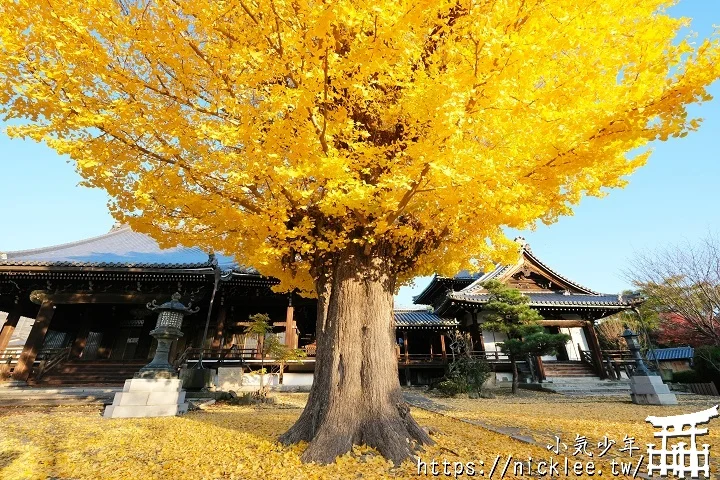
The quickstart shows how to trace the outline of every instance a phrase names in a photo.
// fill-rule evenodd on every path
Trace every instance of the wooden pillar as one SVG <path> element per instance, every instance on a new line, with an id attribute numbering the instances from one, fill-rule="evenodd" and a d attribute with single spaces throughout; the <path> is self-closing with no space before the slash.
<path id="1" fill-rule="evenodd" d="M 292 304 L 292 297 L 289 297 L 289 301 L 286 313 L 285 332 L 285 344 L 290 348 L 297 348 L 296 322 L 294 320 L 294 308 Z"/>
<path id="2" fill-rule="evenodd" d="M 541 382 L 547 378 L 545 373 L 544 364 L 542 358 L 539 356 L 536 357 L 536 361 L 538 368 L 538 375 L 540 382 Z"/>
<path id="3" fill-rule="evenodd" d="M 27 381 L 31 373 L 33 364 L 42 346 L 49 326 L 53 316 L 55 307 L 50 300 L 43 301 L 19 359 L 14 369 L 13 376 L 14 380 Z"/>
<path id="4" fill-rule="evenodd" d="M 471 338 L 473 343 L 473 351 L 483 350 L 482 334 L 482 330 L 478 321 L 478 312 L 474 310 L 471 314 L 472 325 L 470 329 Z"/>
<path id="5" fill-rule="evenodd" d="M 134 355 L 135 359 L 148 359 L 154 338 L 150 335 L 150 331 L 152 331 L 156 325 L 157 319 L 157 315 L 153 313 L 152 315 L 149 315 L 144 318 L 142 327 L 139 335 L 138 344 Z"/>
<path id="6" fill-rule="evenodd" d="M 0 331 L 0 352 L 5 350 L 21 316 L 21 306 L 19 301 L 18 301 L 8 315 L 6 321 L 3 325 Z"/>
<path id="7" fill-rule="evenodd" d="M 586 336 L 589 341 L 596 370 L 602 380 L 603 379 L 607 378 L 603 364 L 601 349 L 592 321 L 588 321 L 583 328 L 585 332 Z"/>
<path id="8" fill-rule="evenodd" d="M 70 358 L 80 358 L 86 344 L 88 336 L 91 330 L 92 316 L 90 311 L 92 306 L 87 305 L 84 310 L 81 325 L 72 344 L 70 354 Z"/>
<path id="9" fill-rule="evenodd" d="M 411 381 L 410 374 L 411 376 L 409 360 L 408 337 L 407 330 L 403 330 L 404 348 L 405 370 L 405 377 L 407 386 L 411 386 Z"/>
<path id="10" fill-rule="evenodd" d="M 102 337 L 97 350 L 97 359 L 110 359 L 120 330 L 116 306 L 114 305 L 106 312 L 105 325 L 102 332 Z"/>
<path id="11" fill-rule="evenodd" d="M 404 358 L 406 363 L 410 362 L 409 361 L 408 343 L 408 339 L 407 330 L 403 330 L 404 351 Z"/>
<path id="12" fill-rule="evenodd" d="M 216 323 L 216 330 L 210 347 L 214 350 L 219 349 L 223 346 L 223 342 L 222 342 L 224 335 L 226 316 L 227 318 L 227 309 L 224 303 L 223 299 L 221 299 L 220 306 Z"/>
<path id="13" fill-rule="evenodd" d="M 447 362 L 447 358 L 445 342 L 445 337 L 444 333 L 441 333 L 440 337 L 441 345 L 441 350 L 443 362 Z"/>

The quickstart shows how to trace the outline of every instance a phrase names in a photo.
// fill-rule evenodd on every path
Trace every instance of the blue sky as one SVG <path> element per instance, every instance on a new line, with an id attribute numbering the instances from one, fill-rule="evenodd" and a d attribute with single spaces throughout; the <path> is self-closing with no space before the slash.
<path id="1" fill-rule="evenodd" d="M 567 277 L 596 290 L 613 293 L 629 287 L 621 272 L 636 252 L 685 241 L 693 241 L 712 232 L 720 232 L 720 211 L 718 197 L 720 174 L 720 84 L 716 83 L 710 90 L 716 99 L 701 106 L 691 108 L 691 114 L 705 118 L 700 130 L 684 138 L 656 144 L 648 165 L 636 172 L 625 189 L 613 191 L 604 199 L 586 198 L 571 217 L 565 217 L 552 226 L 539 226 L 536 231 L 520 233 L 529 241 L 534 253 L 547 264 Z M 59 244 L 105 233 L 111 228 L 113 221 L 106 209 L 107 197 L 103 191 L 76 186 L 80 180 L 72 165 L 45 146 L 31 141 L 12 140 L 0 132 L 0 252 Z M 674 15 L 691 17 L 693 29 L 703 38 L 711 33 L 713 24 L 720 25 L 720 0 L 683 0 L 671 10 Z M 412 297 L 427 284 L 429 278 L 418 278 L 415 287 L 403 287 L 395 301 L 399 305 L 409 305 Z"/>

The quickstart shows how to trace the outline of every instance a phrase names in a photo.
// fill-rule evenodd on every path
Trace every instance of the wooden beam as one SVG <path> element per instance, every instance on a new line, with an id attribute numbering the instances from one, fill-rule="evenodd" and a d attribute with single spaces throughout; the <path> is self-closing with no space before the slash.
<path id="1" fill-rule="evenodd" d="M 561 327 L 565 328 L 580 327 L 584 327 L 586 324 L 586 322 L 582 320 L 572 320 L 555 319 L 551 320 L 541 320 L 539 325 L 546 326 Z"/>
<path id="2" fill-rule="evenodd" d="M 600 345 L 594 327 L 593 322 L 589 321 L 584 325 L 583 329 L 589 342 L 596 370 L 601 379 L 607 378 L 603 362 Z"/>
<path id="3" fill-rule="evenodd" d="M 441 346 L 441 350 L 443 361 L 446 362 L 447 360 L 446 348 L 445 343 L 445 336 L 442 332 L 440 335 Z"/>
<path id="4" fill-rule="evenodd" d="M 35 322 L 29 334 L 22 352 L 13 372 L 13 379 L 21 381 L 27 381 L 31 373 L 33 364 L 44 342 L 46 334 L 54 313 L 55 306 L 51 301 L 45 300 L 42 304 L 35 320 Z"/>
<path id="5" fill-rule="evenodd" d="M 126 303 L 141 304 L 145 304 L 155 300 L 159 302 L 168 300 L 168 294 L 128 293 L 53 293 L 41 290 L 35 290 L 30 295 L 30 299 L 33 303 L 40 304 L 49 301 L 56 305 L 61 304 L 121 304 Z"/>
<path id="6" fill-rule="evenodd" d="M 223 301 L 221 303 L 218 314 L 216 325 L 216 330 L 211 346 L 212 349 L 217 349 L 221 348 L 222 340 L 224 336 L 225 322 L 227 315 L 227 308 Z"/>
<path id="7" fill-rule="evenodd" d="M 19 301 L 8 315 L 0 331 L 0 353 L 6 349 L 10 339 L 14 332 L 21 315 L 22 309 L 20 302 Z"/>

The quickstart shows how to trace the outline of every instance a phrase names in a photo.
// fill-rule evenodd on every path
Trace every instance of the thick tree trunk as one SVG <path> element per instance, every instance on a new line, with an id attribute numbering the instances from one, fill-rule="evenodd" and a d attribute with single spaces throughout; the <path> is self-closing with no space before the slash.
<path id="1" fill-rule="evenodd" d="M 515 359 L 511 357 L 512 371 L 512 393 L 515 394 L 517 393 L 519 385 L 519 375 L 517 365 L 517 363 Z"/>
<path id="2" fill-rule="evenodd" d="M 280 437 L 280 441 L 287 445 L 305 440 L 310 444 L 302 456 L 303 462 L 331 463 L 338 456 L 350 451 L 353 445 L 364 444 L 375 448 L 385 457 L 397 464 L 410 457 L 419 445 L 434 443 L 411 417 L 400 388 L 395 348 L 393 310 L 393 278 L 384 269 L 380 260 L 369 257 L 357 249 L 337 257 L 331 275 L 318 279 L 317 352 L 313 385 L 305 409 L 294 426 Z"/>

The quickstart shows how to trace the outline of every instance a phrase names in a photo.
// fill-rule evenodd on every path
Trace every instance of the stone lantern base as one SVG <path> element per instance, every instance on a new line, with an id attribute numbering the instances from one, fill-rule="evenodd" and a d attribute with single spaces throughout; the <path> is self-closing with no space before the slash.
<path id="1" fill-rule="evenodd" d="M 103 416 L 109 418 L 152 417 L 173 416 L 187 412 L 188 405 L 185 401 L 185 392 L 182 388 L 181 380 L 177 378 L 133 378 L 126 381 L 122 392 L 116 392 L 112 405 L 107 406 Z"/>
<path id="2" fill-rule="evenodd" d="M 656 375 L 637 375 L 631 377 L 630 382 L 632 402 L 636 404 L 659 405 L 678 405 L 677 396 L 670 391 L 668 386 L 664 384 L 661 377 Z"/>

